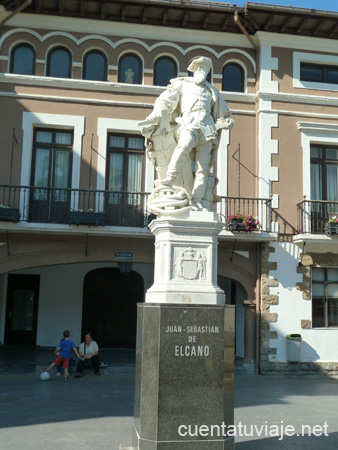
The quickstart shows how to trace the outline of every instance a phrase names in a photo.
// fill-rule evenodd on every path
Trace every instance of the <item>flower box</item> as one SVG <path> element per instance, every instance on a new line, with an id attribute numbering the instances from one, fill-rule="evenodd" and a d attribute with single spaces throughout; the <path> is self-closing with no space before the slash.
<path id="1" fill-rule="evenodd" d="M 20 210 L 16 208 L 10 208 L 0 207 L 0 221 L 4 221 L 19 222 L 21 214 L 20 215 Z"/>
<path id="2" fill-rule="evenodd" d="M 250 215 L 245 216 L 240 214 L 238 214 L 234 215 L 228 216 L 227 225 L 228 230 L 234 232 L 240 232 L 242 231 L 247 232 L 258 231 L 260 227 L 259 222 L 254 216 Z"/>
<path id="3" fill-rule="evenodd" d="M 332 222 L 327 223 L 324 230 L 326 235 L 337 235 L 338 233 L 338 223 Z"/>
<path id="4" fill-rule="evenodd" d="M 105 224 L 105 213 L 92 212 L 72 211 L 71 210 L 69 217 L 69 222 L 70 224 L 95 226 L 104 226 Z"/>
<path id="5" fill-rule="evenodd" d="M 330 235 L 337 235 L 338 233 L 338 218 L 337 216 L 333 216 L 326 222 L 324 230 L 325 234 Z"/>
<path id="6" fill-rule="evenodd" d="M 245 226 L 242 218 L 231 218 L 229 219 L 228 220 L 228 230 L 233 232 L 234 231 L 238 231 L 236 232 L 243 231 L 247 232 L 248 231 Z"/>

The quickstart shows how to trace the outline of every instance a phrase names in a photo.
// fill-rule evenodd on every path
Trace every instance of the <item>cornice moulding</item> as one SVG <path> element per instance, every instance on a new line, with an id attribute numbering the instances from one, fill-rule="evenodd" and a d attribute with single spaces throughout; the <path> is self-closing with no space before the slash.
<path id="1" fill-rule="evenodd" d="M 160 35 L 162 40 L 167 40 L 177 42 L 181 42 L 194 43 L 198 42 L 197 36 L 198 30 L 182 29 L 164 27 L 148 25 L 132 24 L 129 26 L 125 23 L 83 19 L 81 18 L 75 18 L 39 15 L 33 14 L 19 14 L 9 21 L 7 25 L 13 27 L 29 27 L 33 29 L 54 30 L 83 33 L 88 34 L 96 34 L 110 36 L 114 35 L 124 37 L 130 37 L 130 27 L 132 27 L 134 38 L 152 39 L 158 41 Z M 224 46 L 226 34 L 227 45 L 250 49 L 252 48 L 245 36 L 240 34 L 206 31 L 202 30 L 201 33 L 203 44 L 220 45 Z"/>
<path id="2" fill-rule="evenodd" d="M 255 35 L 254 38 L 257 44 L 261 46 L 266 45 L 273 47 L 289 48 L 295 50 L 300 50 L 317 51 L 321 53 L 337 53 L 337 41 L 329 39 L 313 37 L 302 36 L 288 35 L 284 35 L 277 33 L 262 32 L 258 31 Z"/>
<path id="3" fill-rule="evenodd" d="M 147 103 L 131 101 L 119 101 L 99 99 L 92 98 L 56 96 L 35 94 L 16 93 L 8 92 L 0 92 L 0 98 L 2 97 L 23 98 L 21 99 L 36 100 L 47 101 L 52 102 L 52 101 L 68 103 L 78 103 L 91 104 L 113 106 L 119 107 L 144 108 L 153 108 L 153 103 Z"/>
<path id="4" fill-rule="evenodd" d="M 124 83 L 106 82 L 92 81 L 77 79 L 64 79 L 38 76 L 11 74 L 4 73 L 0 75 L 0 82 L 5 83 L 12 83 L 14 84 L 40 86 L 42 88 L 61 88 L 79 90 L 101 91 L 109 93 L 114 92 L 114 93 L 135 94 L 145 94 L 154 96 L 158 96 L 167 88 L 157 86 L 128 84 Z M 228 101 L 246 102 L 255 103 L 256 94 L 226 92 L 222 91 L 221 93 L 224 99 Z"/>
<path id="5" fill-rule="evenodd" d="M 338 106 L 338 97 L 332 97 L 313 95 L 307 95 L 287 93 L 268 93 L 259 91 L 256 95 L 257 100 L 264 99 L 262 100 L 273 101 L 288 102 L 292 103 L 320 105 Z"/>
<path id="6" fill-rule="evenodd" d="M 159 95 L 163 92 L 165 88 L 155 86 L 137 85 L 122 83 L 105 82 L 76 79 L 67 79 L 55 78 L 40 76 L 21 75 L 4 73 L 0 75 L 0 82 L 18 84 L 31 85 L 43 87 L 64 88 L 78 90 L 87 90 L 111 92 L 131 93 L 142 94 Z"/>
<path id="7" fill-rule="evenodd" d="M 112 236 L 112 234 L 117 237 L 121 236 L 137 238 L 153 238 L 153 236 L 149 229 L 145 228 L 127 227 L 114 226 L 94 227 L 72 225 L 48 224 L 21 222 L 18 224 L 10 225 L 0 223 L 0 232 L 13 231 L 16 233 L 21 233 L 46 234 L 57 235 L 61 234 L 76 235 L 83 235 L 88 234 L 92 236 Z"/>
<path id="8" fill-rule="evenodd" d="M 336 124 L 321 123 L 305 122 L 297 122 L 297 127 L 300 131 L 304 132 L 317 133 L 334 134 L 337 135 L 338 133 L 338 125 Z"/>

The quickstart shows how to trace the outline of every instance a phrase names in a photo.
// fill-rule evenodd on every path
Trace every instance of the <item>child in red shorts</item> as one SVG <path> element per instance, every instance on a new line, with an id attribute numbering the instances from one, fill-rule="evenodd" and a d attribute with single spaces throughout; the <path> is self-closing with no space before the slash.
<path id="1" fill-rule="evenodd" d="M 66 329 L 63 333 L 64 339 L 60 343 L 57 349 L 58 354 L 57 358 L 45 371 L 49 372 L 49 371 L 53 366 L 61 364 L 65 370 L 65 374 L 64 381 L 68 381 L 68 370 L 71 350 L 73 349 L 77 357 L 80 358 L 80 356 L 73 342 L 69 338 L 71 333 Z"/>

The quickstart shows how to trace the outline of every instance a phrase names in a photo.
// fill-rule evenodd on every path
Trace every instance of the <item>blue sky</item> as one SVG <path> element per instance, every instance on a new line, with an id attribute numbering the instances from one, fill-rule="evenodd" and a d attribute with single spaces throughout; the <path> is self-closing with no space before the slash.
<path id="1" fill-rule="evenodd" d="M 314 0 L 262 0 L 257 2 L 253 1 L 251 3 L 256 3 L 285 6 L 299 7 L 302 8 L 322 10 L 333 11 L 338 11 L 338 0 L 320 0 L 322 1 Z M 234 4 L 238 6 L 243 6 L 246 2 L 246 0 L 213 0 L 222 3 L 230 3 L 230 6 Z"/>

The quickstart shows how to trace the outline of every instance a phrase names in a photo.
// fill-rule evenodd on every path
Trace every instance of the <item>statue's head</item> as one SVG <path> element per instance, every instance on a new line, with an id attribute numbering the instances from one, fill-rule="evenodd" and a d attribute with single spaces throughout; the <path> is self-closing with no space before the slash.
<path id="1" fill-rule="evenodd" d="M 193 72 L 195 81 L 198 83 L 205 81 L 209 72 L 212 67 L 212 62 L 210 58 L 205 57 L 201 57 L 193 60 L 189 66 L 187 70 Z"/>

